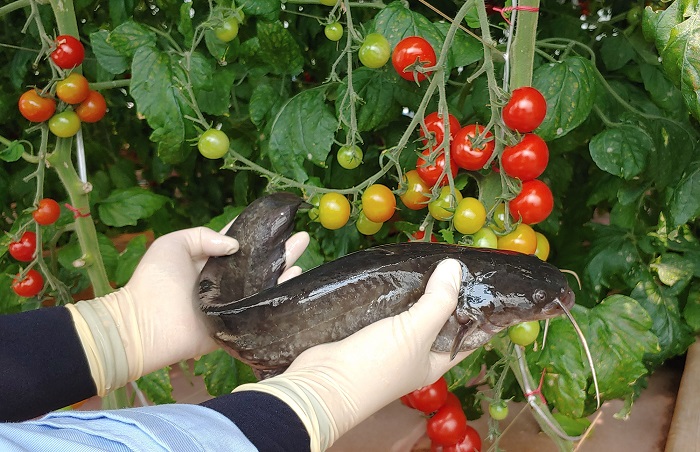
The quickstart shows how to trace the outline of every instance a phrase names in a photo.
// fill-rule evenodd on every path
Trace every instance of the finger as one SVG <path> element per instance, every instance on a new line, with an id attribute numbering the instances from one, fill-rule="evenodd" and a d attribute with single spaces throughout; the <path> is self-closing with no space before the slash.
<path id="1" fill-rule="evenodd" d="M 239 250 L 239 244 L 237 240 L 204 227 L 200 227 L 179 231 L 185 234 L 185 244 L 188 252 L 193 259 L 202 257 L 221 256 L 232 254 Z"/>
<path id="2" fill-rule="evenodd" d="M 298 259 L 303 253 L 309 244 L 310 238 L 308 232 L 298 232 L 288 239 L 285 244 L 285 268 L 289 269 Z"/>
<path id="3" fill-rule="evenodd" d="M 454 311 L 457 305 L 457 300 L 461 279 L 461 267 L 458 261 L 451 259 L 445 259 L 435 269 L 429 280 L 424 294 L 416 304 L 409 309 L 410 316 L 419 339 L 431 341 L 435 338 L 449 317 Z"/>
<path id="4" fill-rule="evenodd" d="M 284 272 L 278 279 L 278 284 L 280 284 L 295 277 L 300 275 L 302 273 L 302 269 L 300 267 L 296 266 L 292 266 L 292 267 L 285 271 Z"/>

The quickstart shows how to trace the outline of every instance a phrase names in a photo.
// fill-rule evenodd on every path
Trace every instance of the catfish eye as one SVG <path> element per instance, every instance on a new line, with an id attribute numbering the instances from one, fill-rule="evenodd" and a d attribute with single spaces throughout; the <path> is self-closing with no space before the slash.
<path id="1" fill-rule="evenodd" d="M 546 295 L 545 291 L 541 290 L 536 290 L 533 295 L 533 297 L 534 301 L 538 302 L 542 302 L 543 301 L 546 299 Z"/>

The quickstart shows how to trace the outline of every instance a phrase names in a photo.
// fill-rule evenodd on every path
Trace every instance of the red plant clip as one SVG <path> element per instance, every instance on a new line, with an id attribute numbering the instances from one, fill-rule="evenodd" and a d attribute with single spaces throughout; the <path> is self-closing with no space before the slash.
<path id="1" fill-rule="evenodd" d="M 79 218 L 88 217 L 92 214 L 87 213 L 85 214 L 80 212 L 80 210 L 65 202 L 64 206 L 73 213 L 75 219 Z"/>
<path id="2" fill-rule="evenodd" d="M 545 398 L 541 391 L 542 389 L 544 378 L 546 373 L 546 369 L 543 369 L 540 381 L 538 387 L 534 390 L 524 394 L 526 398 L 528 398 L 536 394 L 539 395 L 540 398 L 545 405 L 547 403 Z"/>
<path id="3" fill-rule="evenodd" d="M 492 7 L 493 11 L 499 12 L 508 25 L 510 23 L 509 19 L 506 17 L 506 13 L 515 10 L 521 11 L 538 12 L 539 8 L 536 7 L 524 6 L 511 7 L 504 7 L 503 8 L 497 7 Z"/>

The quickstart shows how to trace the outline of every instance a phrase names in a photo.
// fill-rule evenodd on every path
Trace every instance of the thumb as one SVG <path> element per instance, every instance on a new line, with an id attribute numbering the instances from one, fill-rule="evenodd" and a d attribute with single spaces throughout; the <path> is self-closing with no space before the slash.
<path id="1" fill-rule="evenodd" d="M 188 229 L 180 232 L 184 235 L 184 242 L 186 249 L 192 258 L 230 255 L 239 250 L 239 244 L 237 240 L 233 238 L 217 232 L 205 227 L 198 227 L 196 228 Z"/>

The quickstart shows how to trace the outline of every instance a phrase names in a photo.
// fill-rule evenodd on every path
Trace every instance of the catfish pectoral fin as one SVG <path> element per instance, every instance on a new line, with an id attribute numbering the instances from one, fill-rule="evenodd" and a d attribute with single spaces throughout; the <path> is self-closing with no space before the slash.
<path id="1" fill-rule="evenodd" d="M 473 320 L 469 320 L 466 324 L 462 324 L 459 330 L 452 343 L 450 354 L 450 360 L 453 360 L 460 349 L 463 343 L 468 336 L 475 331 L 478 326 L 477 322 Z"/>

